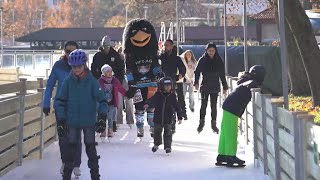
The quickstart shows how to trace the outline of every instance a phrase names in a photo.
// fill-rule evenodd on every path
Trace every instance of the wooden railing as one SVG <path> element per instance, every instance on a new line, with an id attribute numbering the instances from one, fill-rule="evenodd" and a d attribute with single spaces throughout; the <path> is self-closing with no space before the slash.
<path id="1" fill-rule="evenodd" d="M 252 89 L 252 99 L 239 123 L 240 131 L 244 138 L 247 145 L 253 147 L 255 162 L 255 167 L 262 165 L 264 170 L 264 173 L 270 177 L 270 179 L 281 180 L 320 180 L 320 174 L 319 155 L 320 151 L 317 147 L 320 142 L 320 128 L 314 124 L 314 116 L 309 115 L 305 112 L 291 112 L 282 108 L 283 104 L 279 99 L 272 98 L 271 95 L 260 93 L 260 89 Z M 236 87 L 236 82 L 237 78 L 227 77 L 231 93 Z"/>
<path id="2" fill-rule="evenodd" d="M 51 114 L 45 118 L 42 112 L 42 107 L 45 81 L 41 78 L 36 81 L 28 81 L 22 78 L 19 82 L 0 85 L 0 177 L 17 166 L 22 165 L 24 160 L 29 159 L 41 159 L 43 154 L 44 149 L 56 140 L 56 124 L 54 116 Z"/>

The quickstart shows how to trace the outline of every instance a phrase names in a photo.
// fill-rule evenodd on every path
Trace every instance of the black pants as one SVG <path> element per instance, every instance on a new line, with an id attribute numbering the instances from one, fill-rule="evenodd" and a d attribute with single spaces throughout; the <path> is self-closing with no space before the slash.
<path id="1" fill-rule="evenodd" d="M 183 91 L 183 83 L 176 83 L 176 92 L 178 100 L 178 103 L 181 109 L 182 115 L 184 117 L 186 117 L 186 108 L 185 99 Z"/>
<path id="2" fill-rule="evenodd" d="M 216 123 L 217 109 L 217 101 L 218 93 L 208 93 L 202 92 L 201 95 L 201 101 L 200 116 L 200 120 L 205 120 L 207 105 L 209 97 L 210 95 L 211 109 L 211 118 L 212 122 Z"/>
<path id="3" fill-rule="evenodd" d="M 162 144 L 162 131 L 164 130 L 163 136 L 164 144 L 164 149 L 171 148 L 172 140 L 172 135 L 171 124 L 163 124 L 165 125 L 157 124 L 155 122 L 154 127 L 154 145 L 158 146 Z"/>

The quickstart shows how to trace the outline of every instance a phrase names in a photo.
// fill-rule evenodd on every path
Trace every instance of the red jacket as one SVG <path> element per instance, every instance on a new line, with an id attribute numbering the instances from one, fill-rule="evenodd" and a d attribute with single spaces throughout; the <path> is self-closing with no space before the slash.
<path id="1" fill-rule="evenodd" d="M 113 77 L 112 81 L 113 89 L 113 95 L 114 103 L 115 107 L 118 107 L 119 102 L 118 101 L 118 93 L 120 93 L 124 96 L 126 96 L 126 91 L 122 86 L 120 82 L 117 78 Z M 105 82 L 104 78 L 106 77 L 102 76 L 101 76 L 98 81 L 100 86 L 102 89 L 103 90 L 104 90 L 104 86 L 103 85 Z"/>

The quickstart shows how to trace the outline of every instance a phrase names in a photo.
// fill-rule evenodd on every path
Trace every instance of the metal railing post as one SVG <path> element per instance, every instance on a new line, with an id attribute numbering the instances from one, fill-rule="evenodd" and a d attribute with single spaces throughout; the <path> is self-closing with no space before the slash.
<path id="1" fill-rule="evenodd" d="M 44 144 L 44 119 L 45 121 L 44 115 L 42 111 L 43 105 L 44 91 L 43 78 L 37 78 L 37 80 L 39 83 L 39 88 L 37 89 L 38 93 L 41 93 L 41 99 L 39 107 L 40 105 L 40 115 L 41 123 L 40 140 L 40 158 L 41 160 L 43 156 Z"/>
<path id="2" fill-rule="evenodd" d="M 19 134 L 18 147 L 18 166 L 20 166 L 22 165 L 23 157 L 23 139 L 24 131 L 23 133 L 24 121 L 25 104 L 26 88 L 26 83 L 27 79 L 25 78 L 20 78 L 20 82 L 22 82 L 21 88 L 19 93 L 16 94 L 19 96 L 20 105 L 18 113 L 19 113 L 19 123 L 18 130 Z"/>
<path id="3" fill-rule="evenodd" d="M 268 159 L 267 155 L 268 151 L 267 146 L 268 145 L 267 140 L 267 128 L 266 121 L 267 117 L 266 110 L 266 97 L 265 95 L 261 95 L 261 104 L 262 118 L 262 122 L 263 138 L 263 158 L 264 170 L 264 174 L 268 175 Z"/>
<path id="4" fill-rule="evenodd" d="M 305 122 L 303 119 L 299 119 L 298 120 L 297 115 L 294 115 L 294 148 L 295 158 L 294 156 L 295 162 L 295 179 L 305 179 L 304 155 L 306 149 L 305 146 L 304 142 L 305 134 L 304 132 Z"/>

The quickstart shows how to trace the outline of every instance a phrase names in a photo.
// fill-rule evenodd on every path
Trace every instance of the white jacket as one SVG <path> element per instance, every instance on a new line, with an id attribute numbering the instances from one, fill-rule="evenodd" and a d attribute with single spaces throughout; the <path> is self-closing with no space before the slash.
<path id="1" fill-rule="evenodd" d="M 186 73 L 184 78 L 183 78 L 176 82 L 178 83 L 182 83 L 184 79 L 186 79 L 186 83 L 191 84 L 189 83 L 193 84 L 194 80 L 194 73 L 197 63 L 192 61 L 191 62 L 190 60 L 188 64 L 185 59 L 182 57 L 180 57 L 186 68 Z"/>

